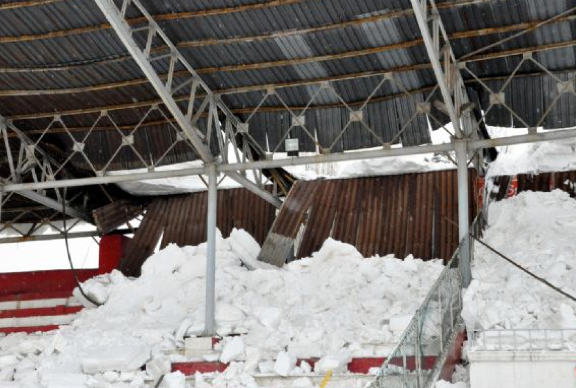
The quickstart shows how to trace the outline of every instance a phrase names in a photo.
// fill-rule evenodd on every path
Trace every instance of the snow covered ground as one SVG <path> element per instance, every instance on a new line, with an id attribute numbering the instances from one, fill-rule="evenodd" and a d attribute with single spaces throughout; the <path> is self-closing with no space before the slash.
<path id="1" fill-rule="evenodd" d="M 576 207 L 576 201 L 563 191 L 556 190 L 550 193 L 538 192 L 523 192 L 516 196 L 490 205 L 488 215 L 488 225 L 483 238 L 485 242 L 539 276 L 572 295 L 576 294 Z M 477 243 L 475 247 L 475 260 L 472 267 L 473 280 L 469 288 L 465 291 L 463 317 L 469 330 L 538 328 L 543 329 L 576 329 L 575 303 L 516 268 Z"/>
<path id="2" fill-rule="evenodd" d="M 295 358 L 321 357 L 315 371 L 321 374 L 330 369 L 341 370 L 352 356 L 385 356 L 398 338 L 443 267 L 440 261 L 423 262 L 410 256 L 403 261 L 390 256 L 363 259 L 353 246 L 330 240 L 312 257 L 293 262 L 281 269 L 264 267 L 251 272 L 241 265 L 241 260 L 253 261 L 258 251 L 258 245 L 246 232 L 235 230 L 227 240 L 219 238 L 217 245 L 217 333 L 224 337 L 214 353 L 204 354 L 204 359 L 238 363 L 211 383 L 219 386 L 252 386 L 251 373 L 274 373 L 280 375 L 297 375 L 311 372 L 309 366 L 294 367 Z M 147 260 L 138 279 L 128 279 L 117 271 L 85 282 L 85 291 L 105 304 L 98 308 L 85 309 L 71 325 L 54 332 L 40 336 L 18 334 L 0 337 L 0 386 L 93 387 L 140 386 L 166 372 L 170 361 L 182 360 L 183 356 L 176 351 L 183 347 L 183 336 L 201 333 L 204 325 L 204 309 L 205 243 L 199 246 L 179 248 L 172 245 Z M 181 387 L 182 376 L 173 373 L 163 386 Z M 146 363 L 148 372 L 138 369 Z M 171 379 L 178 380 L 172 385 L 167 385 Z M 298 383 L 309 386 L 306 380 Z"/>

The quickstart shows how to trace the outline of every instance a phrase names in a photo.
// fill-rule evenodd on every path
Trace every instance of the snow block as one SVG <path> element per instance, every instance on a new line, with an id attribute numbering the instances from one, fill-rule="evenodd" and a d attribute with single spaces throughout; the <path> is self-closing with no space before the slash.
<path id="1" fill-rule="evenodd" d="M 79 356 L 82 369 L 84 373 L 91 374 L 113 370 L 114 371 L 126 372 L 141 368 L 150 358 L 150 348 L 144 345 L 134 345 L 132 346 L 108 346 L 96 347 L 84 350 Z"/>

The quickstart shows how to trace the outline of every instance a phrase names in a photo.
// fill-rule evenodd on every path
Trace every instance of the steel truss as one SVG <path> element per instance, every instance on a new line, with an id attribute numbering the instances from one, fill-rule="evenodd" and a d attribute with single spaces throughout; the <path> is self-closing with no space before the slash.
<path id="1" fill-rule="evenodd" d="M 16 127 L 9 121 L 0 116 L 0 134 L 2 138 L 5 157 L 8 163 L 8 175 L 4 177 L 0 176 L 0 191 L 7 184 L 16 184 L 26 181 L 34 184 L 49 180 L 55 180 L 58 174 L 65 179 L 70 177 L 67 172 L 58 167 L 58 162 L 38 145 L 40 140 L 34 141 Z M 65 216 L 92 223 L 91 217 L 82 210 L 71 205 L 69 199 L 65 198 L 67 192 L 63 192 L 58 188 L 45 189 L 34 187 L 28 189 L 0 195 L 0 222 L 2 222 L 2 209 L 7 202 L 11 200 L 13 195 L 20 196 L 42 205 L 34 209 L 27 210 L 23 209 L 20 214 L 9 222 L 5 222 L 0 229 L 0 233 L 7 229 L 12 229 L 23 237 L 31 237 L 43 227 L 50 224 L 55 217 L 63 212 Z M 25 233 L 12 227 L 16 221 L 31 213 L 47 209 L 56 210 L 50 217 L 39 217 L 42 221 L 31 226 Z"/>
<path id="2" fill-rule="evenodd" d="M 0 128 L 10 172 L 0 182 L 0 200 L 17 193 L 56 210 L 63 196 L 59 188 L 194 175 L 208 176 L 208 244 L 206 334 L 214 332 L 214 269 L 215 251 L 214 222 L 216 215 L 215 196 L 219 174 L 225 174 L 278 207 L 281 201 L 262 187 L 269 182 L 261 171 L 289 166 L 432 153 L 455 153 L 458 166 L 459 188 L 459 233 L 464 247 L 468 246 L 468 217 L 467 168 L 471 160 L 482 173 L 482 150 L 493 147 L 576 137 L 576 129 L 536 133 L 536 127 L 543 125 L 559 101 L 569 96 L 576 97 L 573 73 L 565 77 L 549 70 L 529 53 L 511 51 L 508 55 L 521 55 L 522 59 L 516 69 L 495 88 L 476 74 L 466 61 L 458 61 L 454 54 L 434 0 L 410 0 L 438 84 L 424 90 L 413 91 L 406 88 L 405 73 L 419 68 L 362 73 L 359 77 L 373 79 L 375 87 L 368 91 L 362 101 L 345 101 L 335 84 L 351 78 L 305 80 L 300 84 L 245 87 L 246 92 L 261 92 L 262 96 L 257 106 L 244 109 L 246 120 L 240 121 L 226 105 L 220 96 L 211 90 L 138 0 L 94 0 L 124 45 L 160 98 L 161 104 L 139 104 L 136 108 L 149 107 L 138 123 L 119 125 L 108 110 L 102 109 L 90 128 L 74 128 L 67 126 L 67 117 L 87 113 L 75 111 L 53 116 L 45 129 L 34 133 L 38 136 L 34 142 L 7 120 L 0 121 Z M 513 110 L 507 89 L 524 64 L 536 66 L 554 87 L 555 96 L 536 122 L 528 120 Z M 369 105 L 389 97 L 402 98 L 413 108 L 396 133 L 386 138 L 370 118 Z M 263 146 L 250 130 L 259 113 L 267 111 L 267 104 L 272 100 L 277 102 L 276 110 L 286 113 L 290 124 L 277 144 Z M 319 142 L 319 133 L 306 122 L 306 114 L 320 107 L 338 107 L 344 109 L 346 116 L 330 144 Z M 480 139 L 481 127 L 488 125 L 493 110 L 507 110 L 516 122 L 530 129 L 528 134 L 495 139 Z M 450 132 L 446 122 L 453 123 L 453 141 L 447 144 L 395 147 L 396 143 L 407 143 L 404 136 L 424 123 Z M 135 138 L 147 128 L 160 122 L 166 125 L 174 140 L 163 149 L 159 158 L 151 158 Z M 117 136 L 118 148 L 103 162 L 97 159 L 89 144 L 89 138 L 96 130 L 105 130 Z M 196 167 L 166 171 L 156 170 L 177 147 L 184 148 L 200 158 L 203 164 Z M 70 142 L 70 153 L 57 161 L 39 146 L 43 137 L 55 131 L 66 134 Z M 314 144 L 318 155 L 279 159 L 285 139 L 300 137 Z M 337 143 L 352 129 L 371 139 L 376 149 L 354 152 L 339 152 Z M 111 175 L 116 159 L 125 151 L 131 152 L 147 172 Z M 281 89 L 304 86 L 308 88 L 310 98 L 306 106 L 294 107 L 288 104 Z M 489 107 L 483 112 L 473 104 L 465 86 L 472 81 L 489 93 Z M 79 178 L 67 175 L 66 169 L 79 159 L 88 167 L 91 177 Z M 464 287 L 470 282 L 468 247 L 461 254 Z M 140 24 L 128 24 L 125 19 L 128 13 L 142 16 Z M 80 210 L 67 206 L 68 216 L 85 219 Z M 54 198 L 46 195 L 46 190 L 54 190 Z M 254 177 L 246 178 L 251 169 Z M 234 154 L 234 160 L 229 160 L 228 154 Z"/>
<path id="3" fill-rule="evenodd" d="M 467 147 L 464 139 L 471 138 L 478 133 L 477 121 L 473 118 L 471 111 L 473 107 L 469 97 L 446 31 L 443 25 L 434 0 L 411 0 L 412 7 L 422 35 L 444 102 L 444 108 L 448 113 L 455 131 L 455 151 L 457 164 L 458 182 L 458 212 L 459 238 L 462 243 L 462 251 L 460 257 L 460 266 L 463 286 L 467 287 L 471 280 L 469 227 L 468 180 L 468 158 Z"/>

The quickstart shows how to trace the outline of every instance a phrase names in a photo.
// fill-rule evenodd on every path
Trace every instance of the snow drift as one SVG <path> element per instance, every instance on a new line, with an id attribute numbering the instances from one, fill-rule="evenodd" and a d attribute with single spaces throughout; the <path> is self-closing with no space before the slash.
<path id="1" fill-rule="evenodd" d="M 488 216 L 488 226 L 483 238 L 485 242 L 529 270 L 572 295 L 576 294 L 576 209 L 576 201 L 563 191 L 556 190 L 550 193 L 540 192 L 523 192 L 516 196 L 490 205 Z M 468 329 L 522 329 L 526 328 L 555 329 L 576 328 L 575 303 L 511 265 L 481 245 L 475 244 L 475 260 L 472 266 L 472 282 L 464 294 L 464 308 L 462 314 Z"/>
<path id="2" fill-rule="evenodd" d="M 217 239 L 217 300 L 216 317 L 218 334 L 224 337 L 217 349 L 222 354 L 206 354 L 205 359 L 220 359 L 227 362 L 238 361 L 245 372 L 272 370 L 279 374 L 295 374 L 294 358 L 321 357 L 319 368 L 338 368 L 353 356 L 386 356 L 444 266 L 437 260 L 425 262 L 409 256 L 403 261 L 390 256 L 363 259 L 354 247 L 329 239 L 313 257 L 292 262 L 281 269 L 266 267 L 248 270 L 241 262 L 254 263 L 258 245 L 246 232 L 235 230 L 229 239 Z M 84 290 L 104 305 L 83 310 L 71 325 L 41 336 L 11 335 L 0 339 L 0 380 L 28 382 L 33 386 L 39 382 L 48 386 L 105 386 L 113 381 L 116 387 L 130 381 L 132 386 L 140 386 L 149 375 L 139 368 L 147 362 L 149 373 L 170 358 L 176 359 L 175 350 L 183 346 L 183 336 L 201 334 L 204 324 L 206 245 L 202 244 L 196 247 L 179 247 L 172 245 L 149 258 L 142 268 L 142 277 L 135 279 L 127 278 L 117 271 L 84 282 Z"/>

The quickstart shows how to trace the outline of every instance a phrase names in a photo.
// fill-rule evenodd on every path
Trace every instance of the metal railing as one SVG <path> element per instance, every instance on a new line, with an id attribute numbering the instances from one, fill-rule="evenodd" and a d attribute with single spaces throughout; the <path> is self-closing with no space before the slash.
<path id="1" fill-rule="evenodd" d="M 533 351 L 572 351 L 576 350 L 576 329 L 541 329 L 534 328 L 530 329 L 495 329 L 468 331 L 469 342 L 471 351 L 524 351 L 528 352 Z"/>
<path id="2" fill-rule="evenodd" d="M 388 357 L 375 381 L 371 383 L 370 388 L 383 387 L 396 387 L 400 388 L 417 387 L 425 387 L 432 376 L 436 359 L 442 355 L 448 345 L 452 336 L 462 308 L 461 292 L 461 279 L 458 264 L 458 251 L 456 251 L 451 260 L 441 273 L 419 309 L 418 309 L 396 346 Z"/>
<path id="3" fill-rule="evenodd" d="M 425 388 L 434 383 L 438 375 L 440 365 L 444 355 L 458 329 L 462 307 L 462 280 L 459 266 L 460 250 L 463 244 L 460 244 L 432 287 L 407 327 L 396 346 L 387 358 L 375 380 L 370 384 L 368 388 Z M 479 215 L 473 223 L 469 231 L 475 236 L 480 236 L 482 232 L 482 219 Z M 471 242 L 469 258 L 473 257 L 473 245 Z"/>

